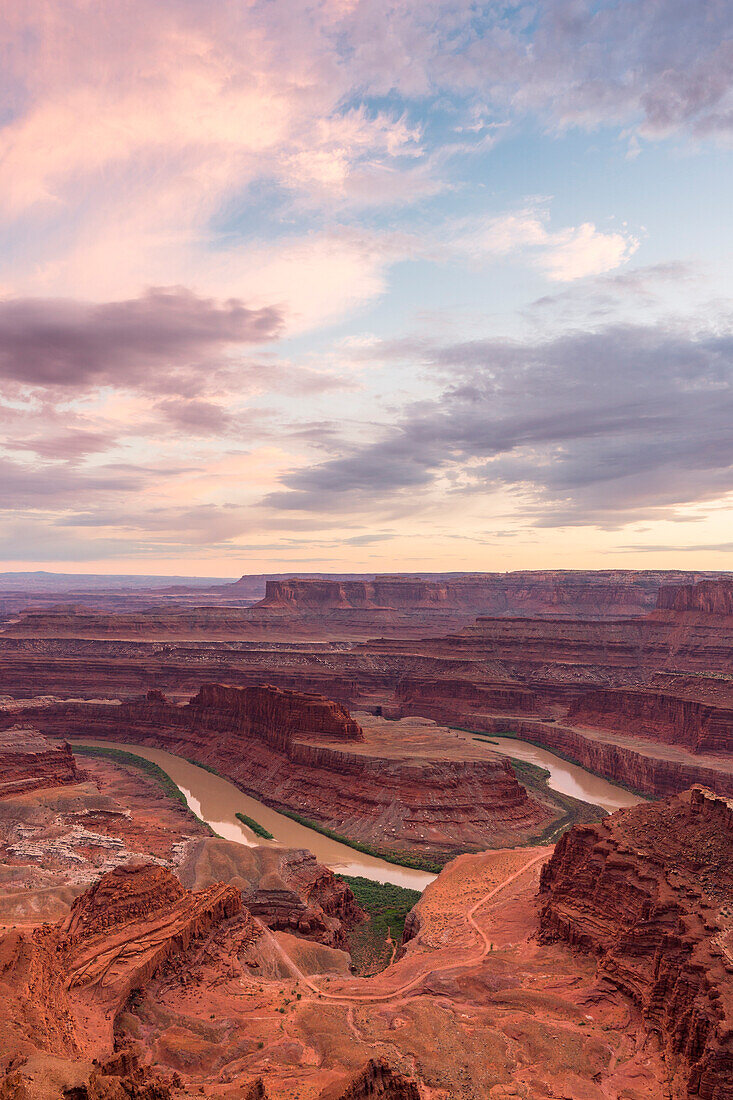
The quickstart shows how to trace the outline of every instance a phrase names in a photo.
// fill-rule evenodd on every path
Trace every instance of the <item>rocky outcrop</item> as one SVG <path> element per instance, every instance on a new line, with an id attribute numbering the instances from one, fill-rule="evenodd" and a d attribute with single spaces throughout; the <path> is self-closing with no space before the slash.
<path id="1" fill-rule="evenodd" d="M 0 732 L 0 799 L 44 788 L 52 788 L 80 782 L 82 777 L 78 771 L 69 744 L 53 745 L 35 728 L 18 724 L 13 724 Z"/>
<path id="2" fill-rule="evenodd" d="M 562 837 L 541 875 L 541 929 L 544 942 L 561 939 L 577 949 L 598 954 L 598 979 L 621 990 L 639 1005 L 649 1030 L 657 1034 L 664 1048 L 675 1097 L 700 1097 L 727 1100 L 733 1095 L 733 803 L 700 787 L 670 800 L 617 812 L 600 823 L 575 827 Z"/>
<path id="3" fill-rule="evenodd" d="M 62 966 L 65 989 L 71 993 L 83 989 L 85 1004 L 94 999 L 109 1025 L 132 991 L 143 986 L 174 957 L 185 953 L 194 942 L 223 920 L 239 913 L 242 905 L 240 892 L 230 885 L 218 884 L 196 894 L 184 890 L 177 878 L 165 868 L 151 864 L 120 866 L 102 876 L 98 883 L 74 901 L 69 916 L 56 927 L 46 931 L 48 947 L 56 953 Z"/>
<path id="4" fill-rule="evenodd" d="M 76 899 L 68 916 L 56 925 L 46 925 L 28 933 L 8 932 L 0 941 L 0 985 L 5 1006 L 12 1006 L 12 1029 L 21 1048 L 28 1044 L 57 1053 L 96 1055 L 111 1051 L 113 1021 L 133 990 L 140 988 L 175 957 L 181 955 L 218 923 L 241 912 L 241 895 L 233 886 L 217 884 L 196 894 L 185 890 L 171 872 L 156 864 L 123 865 L 105 874 L 91 889 Z"/>
<path id="5" fill-rule="evenodd" d="M 307 850 L 283 850 L 262 848 L 253 857 L 259 864 L 259 875 L 250 888 L 242 887 L 242 899 L 248 910 L 272 929 L 284 931 L 339 949 L 348 949 L 348 931 L 365 920 L 365 914 L 358 905 L 351 890 L 345 882 L 322 864 Z M 208 842 L 207 847 L 211 848 L 216 842 Z"/>
<path id="6" fill-rule="evenodd" d="M 218 684 L 205 684 L 190 702 L 184 720 L 203 730 L 225 730 L 258 737 L 274 747 L 286 749 L 296 736 L 337 741 L 363 741 L 363 731 L 343 706 L 321 695 L 286 690 L 266 684 L 242 688 L 233 688 Z"/>
<path id="7" fill-rule="evenodd" d="M 340 1085 L 330 1087 L 320 1094 L 318 1100 L 369 1100 L 373 1097 L 380 1097 L 384 1100 L 421 1100 L 421 1094 L 417 1083 L 391 1067 L 384 1058 L 369 1060 L 363 1068 L 346 1086 Z"/>

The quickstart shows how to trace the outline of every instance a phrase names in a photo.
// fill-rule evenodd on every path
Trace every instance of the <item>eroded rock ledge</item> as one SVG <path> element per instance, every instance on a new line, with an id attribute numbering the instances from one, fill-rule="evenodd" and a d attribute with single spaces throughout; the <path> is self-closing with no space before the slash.
<path id="1" fill-rule="evenodd" d="M 0 799 L 40 789 L 58 787 L 79 782 L 83 779 L 78 770 L 69 745 L 65 743 L 61 745 L 51 744 L 36 728 L 15 724 L 0 732 Z"/>
<path id="2" fill-rule="evenodd" d="M 659 1036 L 669 1066 L 673 1096 L 728 1100 L 733 1096 L 733 802 L 699 787 L 669 800 L 616 813 L 598 824 L 577 826 L 562 838 L 541 875 L 541 928 L 544 941 L 562 939 L 578 949 L 598 954 L 598 976 L 630 996 L 640 1006 L 649 1030 Z"/>

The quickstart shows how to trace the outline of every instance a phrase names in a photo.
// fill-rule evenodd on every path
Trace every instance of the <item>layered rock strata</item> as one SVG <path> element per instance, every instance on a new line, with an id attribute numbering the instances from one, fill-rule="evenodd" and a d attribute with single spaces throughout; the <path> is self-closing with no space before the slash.
<path id="1" fill-rule="evenodd" d="M 317 697 L 265 687 L 239 689 L 207 684 L 186 706 L 173 705 L 157 692 L 125 705 L 70 703 L 33 709 L 46 731 L 64 737 L 71 731 L 94 737 L 153 744 L 221 771 L 244 791 L 279 809 L 295 811 L 357 840 L 379 843 L 398 852 L 415 847 L 440 853 L 515 841 L 541 831 L 557 814 L 528 795 L 503 757 L 484 761 L 396 759 L 351 752 L 339 742 L 360 742 L 363 733 L 342 705 Z"/>
<path id="2" fill-rule="evenodd" d="M 575 948 L 598 955 L 598 978 L 624 992 L 640 1006 L 648 1028 L 659 1036 L 669 1068 L 672 1096 L 729 1100 L 733 1095 L 733 802 L 700 787 L 662 803 L 620 811 L 596 825 L 576 826 L 561 839 L 541 875 L 541 933 L 544 941 L 563 940 Z"/>
<path id="3" fill-rule="evenodd" d="M 153 863 L 119 867 L 105 875 L 86 893 L 76 899 L 67 918 L 54 925 L 45 925 L 28 932 L 9 931 L 0 940 L 0 1015 L 3 1025 L 3 1054 L 0 1069 L 5 1075 L 15 1073 L 24 1088 L 23 1077 L 27 1075 L 29 1096 L 53 1094 L 42 1090 L 50 1072 L 48 1059 L 37 1059 L 38 1052 L 46 1052 L 58 1059 L 106 1059 L 112 1055 L 114 1022 L 133 991 L 141 988 L 168 964 L 185 953 L 222 921 L 237 917 L 244 933 L 254 940 L 259 931 L 242 907 L 240 894 L 234 887 L 220 883 L 196 893 L 184 890 L 171 872 Z"/>
<path id="4" fill-rule="evenodd" d="M 51 788 L 78 783 L 82 779 L 68 744 L 53 745 L 36 729 L 27 725 L 13 724 L 0 732 L 0 799 L 44 788 Z"/>
<path id="5" fill-rule="evenodd" d="M 195 591 L 179 588 L 142 596 L 130 593 L 126 612 L 124 601 L 98 593 L 86 601 L 53 606 L 27 607 L 19 619 L 8 622 L 8 632 L 20 635 L 54 637 L 257 637 L 267 633 L 305 633 L 311 637 L 367 636 L 381 633 L 410 635 L 456 629 L 471 622 L 477 615 L 609 619 L 641 616 L 653 609 L 660 586 L 688 583 L 710 574 L 675 571 L 608 570 L 604 571 L 522 571 L 507 573 L 466 574 L 309 576 L 285 578 L 242 578 L 239 583 Z M 8 608 L 23 608 L 16 593 L 7 603 Z M 265 585 L 265 596 L 248 608 L 252 595 L 260 596 Z"/>

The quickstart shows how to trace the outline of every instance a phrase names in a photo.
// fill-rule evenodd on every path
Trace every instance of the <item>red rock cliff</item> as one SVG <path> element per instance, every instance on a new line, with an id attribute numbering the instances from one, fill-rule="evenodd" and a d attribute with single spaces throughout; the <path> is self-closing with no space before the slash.
<path id="1" fill-rule="evenodd" d="M 44 788 L 51 788 L 80 782 L 82 778 L 76 766 L 69 744 L 53 745 L 34 728 L 20 725 L 13 725 L 0 732 L 0 798 Z"/>
<path id="2" fill-rule="evenodd" d="M 187 719 L 202 729 L 223 729 L 249 736 L 255 736 L 281 748 L 287 747 L 295 736 L 342 741 L 363 741 L 363 730 L 343 706 L 321 695 L 287 690 L 267 685 L 237 688 L 216 684 L 205 684 L 187 706 Z"/>
<path id="3" fill-rule="evenodd" d="M 638 1002 L 650 1030 L 659 1035 L 670 1070 L 673 1096 L 728 1100 L 733 1094 L 733 803 L 699 787 L 667 801 L 619 812 L 597 824 L 573 827 L 559 842 L 541 877 L 541 927 L 544 940 L 563 939 L 577 949 L 597 953 L 599 978 L 612 983 Z"/>
<path id="4" fill-rule="evenodd" d="M 694 580 L 696 573 L 619 570 L 602 571 L 525 571 L 468 575 L 439 578 L 396 576 L 378 576 L 368 579 L 291 578 L 267 581 L 265 598 L 256 605 L 256 611 L 287 611 L 293 614 L 323 613 L 352 610 L 428 612 L 435 611 L 501 615 L 574 615 L 583 614 L 595 617 L 641 615 L 653 609 L 660 584 Z"/>
<path id="5" fill-rule="evenodd" d="M 666 585 L 660 588 L 657 599 L 656 607 L 658 611 L 672 611 L 680 613 L 695 613 L 720 617 L 733 617 L 733 579 L 729 575 L 712 579 L 703 580 L 696 584 Z"/>

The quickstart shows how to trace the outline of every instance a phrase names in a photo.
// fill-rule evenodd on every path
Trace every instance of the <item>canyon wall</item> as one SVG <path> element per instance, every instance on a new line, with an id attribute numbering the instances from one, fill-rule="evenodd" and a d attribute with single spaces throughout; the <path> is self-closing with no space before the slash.
<path id="1" fill-rule="evenodd" d="M 290 577 L 266 580 L 265 597 L 254 603 L 242 595 L 261 588 L 265 578 L 245 578 L 233 585 L 190 591 L 176 587 L 146 594 L 129 594 L 127 606 L 118 591 L 105 600 L 99 592 L 92 599 L 19 604 L 17 592 L 4 605 L 0 594 L 0 611 L 6 606 L 6 631 L 9 635 L 47 637 L 189 637 L 194 638 L 321 637 L 418 636 L 422 632 L 438 634 L 467 625 L 478 615 L 505 617 L 612 619 L 642 617 L 655 607 L 660 589 L 711 575 L 669 571 L 608 570 L 604 571 L 528 571 L 504 573 L 397 576 Z"/>
<path id="2" fill-rule="evenodd" d="M 80 782 L 82 778 L 77 768 L 70 746 L 66 744 L 53 745 L 32 726 L 13 724 L 0 732 L 0 799 L 38 789 L 59 787 Z"/>
<path id="3" fill-rule="evenodd" d="M 615 986 L 639 1004 L 648 1027 L 659 1036 L 671 1072 L 672 1096 L 730 1100 L 733 1090 L 733 803 L 699 787 L 664 802 L 620 811 L 600 823 L 575 827 L 562 837 L 541 876 L 541 926 L 543 941 L 562 940 L 577 949 L 598 954 L 598 978 Z"/>
<path id="4" fill-rule="evenodd" d="M 319 694 L 292 691 L 264 684 L 241 688 L 228 687 L 220 684 L 205 684 L 183 711 L 183 722 L 204 729 L 235 731 L 244 736 L 256 736 L 279 748 L 287 748 L 295 736 L 340 741 L 363 741 L 363 731 L 343 706 Z"/>
<path id="5" fill-rule="evenodd" d="M 486 732 L 511 732 L 522 738 L 548 749 L 596 774 L 643 794 L 655 797 L 664 797 L 682 792 L 697 783 L 710 787 L 718 794 L 733 795 L 733 769 L 728 758 L 724 758 L 717 768 L 698 761 L 691 755 L 683 760 L 652 755 L 648 746 L 633 738 L 614 735 L 604 739 L 603 732 L 583 731 L 552 722 L 514 719 L 509 723 L 501 716 L 485 716 L 476 727 Z"/>
<path id="6" fill-rule="evenodd" d="M 476 614 L 509 615 L 591 615 L 595 617 L 641 615 L 654 608 L 660 585 L 694 580 L 696 573 L 620 570 L 594 571 L 565 571 L 559 570 L 463 575 L 434 579 L 418 576 L 377 576 L 372 579 L 324 579 L 294 578 L 268 581 L 264 598 L 255 610 L 275 609 L 294 613 L 327 612 L 340 610 L 449 611 L 466 611 L 474 618 Z"/>
<path id="7" fill-rule="evenodd" d="M 567 713 L 568 723 L 613 730 L 633 736 L 687 746 L 694 753 L 733 751 L 733 706 L 718 706 L 661 692 L 615 689 L 595 689 L 584 694 L 571 704 Z"/>
<path id="8" fill-rule="evenodd" d="M 557 812 L 532 797 L 517 780 L 509 762 L 502 758 L 477 762 L 382 757 L 349 750 L 343 741 L 359 745 L 361 730 L 344 708 L 319 697 L 265 687 L 240 689 L 208 684 L 183 707 L 169 702 L 157 691 L 123 704 L 68 701 L 28 707 L 23 713 L 55 736 L 79 736 L 155 745 L 220 771 L 245 791 L 279 810 L 295 811 L 352 838 L 399 852 L 416 850 L 443 855 L 465 848 L 513 843 L 543 830 Z M 0 712 L 0 728 L 12 723 L 14 712 Z M 302 699 L 302 721 L 297 717 Z"/>

